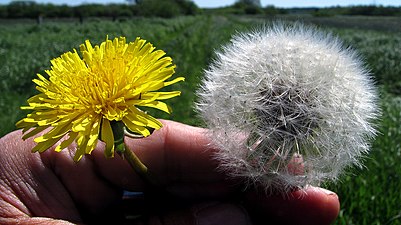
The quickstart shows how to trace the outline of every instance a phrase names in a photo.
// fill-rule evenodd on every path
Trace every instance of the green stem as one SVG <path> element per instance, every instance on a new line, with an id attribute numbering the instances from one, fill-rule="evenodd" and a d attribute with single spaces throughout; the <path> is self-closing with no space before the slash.
<path id="1" fill-rule="evenodd" d="M 126 159 L 133 170 L 146 182 L 151 185 L 155 187 L 159 187 L 160 183 L 154 174 L 147 168 L 145 164 L 143 164 L 133 151 L 132 152 L 126 144 L 125 146 L 125 150 L 123 153 L 124 158 Z"/>
<path id="2" fill-rule="evenodd" d="M 149 179 L 145 177 L 148 177 L 149 175 L 149 171 L 148 169 L 132 151 L 125 145 L 125 149 L 126 148 L 123 154 L 125 159 L 127 160 L 129 164 L 134 170 L 137 174 L 138 173 L 142 178 Z"/>
<path id="3" fill-rule="evenodd" d="M 149 184 L 153 185 L 158 186 L 159 182 L 157 181 L 155 176 L 151 174 L 149 170 L 141 161 L 129 147 L 125 144 L 124 139 L 125 134 L 124 133 L 124 126 L 122 122 L 120 120 L 119 122 L 113 121 L 111 124 L 113 132 L 114 138 L 114 143 L 116 152 L 120 155 L 125 159 L 126 159 L 131 167 L 143 180 Z"/>

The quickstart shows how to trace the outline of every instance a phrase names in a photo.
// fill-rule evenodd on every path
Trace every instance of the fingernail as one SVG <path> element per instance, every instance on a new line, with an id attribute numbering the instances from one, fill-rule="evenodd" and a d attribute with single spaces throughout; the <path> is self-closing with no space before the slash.
<path id="1" fill-rule="evenodd" d="M 317 192 L 321 192 L 325 194 L 326 195 L 331 196 L 335 197 L 334 196 L 338 197 L 336 193 L 326 189 L 318 187 L 310 187 L 308 188 L 312 189 Z"/>
<path id="2" fill-rule="evenodd" d="M 335 193 L 331 191 L 326 189 L 320 188 L 322 192 L 326 194 L 327 196 L 334 197 L 338 199 L 338 195 Z"/>
<path id="3" fill-rule="evenodd" d="M 327 195 L 335 195 L 337 194 L 329 190 L 321 188 L 321 191 L 325 193 Z"/>
<path id="4" fill-rule="evenodd" d="M 220 204 L 210 205 L 204 208 L 202 208 L 195 212 L 195 216 L 196 224 L 201 225 L 206 225 L 221 224 L 244 225 L 251 224 L 249 218 L 248 214 L 244 208 L 238 205 L 221 203 Z"/>

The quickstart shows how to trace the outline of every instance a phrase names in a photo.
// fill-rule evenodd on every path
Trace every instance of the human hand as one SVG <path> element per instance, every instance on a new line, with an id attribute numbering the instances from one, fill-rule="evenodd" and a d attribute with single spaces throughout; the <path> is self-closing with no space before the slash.
<path id="1" fill-rule="evenodd" d="M 103 154 L 104 146 L 101 142 L 93 153 L 83 158 L 78 164 L 72 160 L 76 146 L 72 145 L 58 154 L 51 149 L 41 154 L 31 154 L 34 143 L 31 138 L 22 142 L 21 131 L 15 131 L 0 139 L 0 224 L 57 224 L 80 223 L 125 223 L 122 219 L 127 213 L 132 216 L 138 213 L 142 214 L 142 218 L 129 220 L 130 224 L 330 224 L 339 213 L 339 201 L 336 194 L 319 188 L 310 188 L 295 191 L 288 196 L 266 196 L 263 191 L 251 190 L 244 191 L 242 187 L 216 171 L 217 163 L 213 158 L 214 149 L 209 146 L 203 129 L 189 126 L 171 121 L 163 121 L 164 127 L 147 138 L 139 139 L 126 139 L 127 144 L 150 170 L 160 178 L 161 187 L 149 190 L 147 185 L 129 166 L 121 157 L 106 159 Z M 123 190 L 146 192 L 144 197 L 122 200 Z"/>

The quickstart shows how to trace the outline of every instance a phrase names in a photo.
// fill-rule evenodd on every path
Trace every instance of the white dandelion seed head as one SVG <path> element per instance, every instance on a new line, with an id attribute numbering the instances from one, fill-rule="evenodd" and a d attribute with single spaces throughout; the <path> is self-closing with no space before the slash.
<path id="1" fill-rule="evenodd" d="M 378 117 L 377 94 L 369 73 L 358 56 L 353 50 L 343 48 L 341 42 L 334 36 L 323 34 L 315 29 L 298 24 L 292 25 L 275 24 L 271 27 L 236 35 L 217 55 L 216 59 L 205 72 L 205 77 L 198 93 L 197 109 L 209 129 L 212 142 L 219 150 L 215 157 L 220 161 L 220 167 L 233 177 L 243 177 L 250 183 L 261 184 L 268 190 L 287 191 L 294 187 L 304 187 L 308 185 L 317 185 L 326 180 L 336 180 L 341 172 L 346 168 L 353 165 L 361 166 L 360 158 L 369 151 L 369 140 L 376 135 L 371 121 Z"/>

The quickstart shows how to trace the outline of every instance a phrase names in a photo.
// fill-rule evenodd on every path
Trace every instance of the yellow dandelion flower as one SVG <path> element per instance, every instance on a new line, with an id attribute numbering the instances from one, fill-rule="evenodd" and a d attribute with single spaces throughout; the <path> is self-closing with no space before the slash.
<path id="1" fill-rule="evenodd" d="M 48 128 L 47 133 L 34 139 L 37 144 L 32 151 L 41 153 L 57 143 L 56 151 L 60 151 L 68 146 L 75 140 L 77 144 L 77 149 L 74 160 L 79 161 L 84 154 L 90 154 L 94 149 L 99 139 L 106 143 L 105 155 L 113 158 L 115 147 L 115 132 L 112 127 L 117 122 L 123 124 L 131 132 L 145 137 L 151 134 L 151 130 L 162 128 L 161 122 L 137 107 L 151 107 L 170 113 L 170 107 L 160 100 L 172 98 L 180 95 L 180 91 L 162 92 L 157 90 L 185 79 L 180 77 L 167 81 L 175 73 L 175 68 L 170 57 L 165 56 L 165 51 L 155 49 L 153 45 L 138 37 L 134 42 L 126 43 L 126 37 L 120 37 L 113 40 L 108 39 L 100 44 L 93 47 L 88 40 L 80 46 L 81 58 L 75 49 L 71 52 L 64 53 L 59 57 L 51 60 L 51 69 L 45 71 L 49 78 L 38 74 L 38 78 L 32 81 L 38 86 L 36 88 L 40 93 L 28 99 L 28 105 L 20 108 L 33 111 L 17 123 L 17 128 L 23 128 L 24 140 Z"/>

